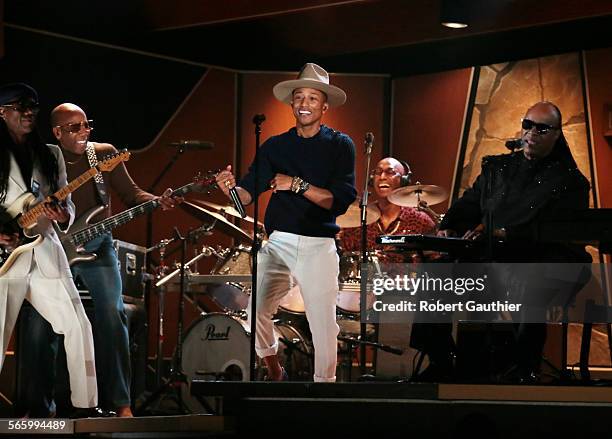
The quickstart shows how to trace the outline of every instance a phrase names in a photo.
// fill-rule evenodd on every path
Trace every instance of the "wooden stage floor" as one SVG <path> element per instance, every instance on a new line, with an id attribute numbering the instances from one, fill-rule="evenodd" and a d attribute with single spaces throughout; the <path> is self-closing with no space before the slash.
<path id="1" fill-rule="evenodd" d="M 612 430 L 612 386 L 538 386 L 390 383 L 371 382 L 363 383 L 316 383 L 306 382 L 266 383 L 193 381 L 192 392 L 215 402 L 217 413 L 142 417 L 129 419 L 107 418 L 68 420 L 69 426 L 62 437 L 159 438 L 225 437 L 250 438 L 273 433 L 273 437 L 343 438 L 348 435 L 360 437 L 367 433 L 383 437 L 421 437 L 522 438 L 536 435 L 562 437 L 608 436 Z M 31 437 L 40 433 L 24 429 L 7 431 L 8 420 L 0 420 L 0 432 L 15 437 Z"/>

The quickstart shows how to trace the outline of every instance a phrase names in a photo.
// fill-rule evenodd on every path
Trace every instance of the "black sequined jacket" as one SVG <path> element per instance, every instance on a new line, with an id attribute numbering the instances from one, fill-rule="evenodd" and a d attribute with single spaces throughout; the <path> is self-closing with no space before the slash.
<path id="1" fill-rule="evenodd" d="M 579 170 L 570 154 L 561 152 L 557 147 L 550 155 L 540 160 L 527 160 L 521 151 L 508 154 L 485 157 L 482 162 L 482 170 L 471 188 L 467 189 L 461 197 L 455 201 L 444 217 L 439 229 L 453 229 L 461 235 L 481 224 L 492 224 L 493 228 L 505 228 L 507 233 L 506 246 L 501 260 L 517 262 L 546 261 L 565 261 L 586 262 L 591 259 L 582 247 L 566 244 L 549 244 L 539 243 L 534 240 L 534 235 L 536 220 L 543 212 L 561 209 L 587 209 L 589 202 L 589 182 Z"/>

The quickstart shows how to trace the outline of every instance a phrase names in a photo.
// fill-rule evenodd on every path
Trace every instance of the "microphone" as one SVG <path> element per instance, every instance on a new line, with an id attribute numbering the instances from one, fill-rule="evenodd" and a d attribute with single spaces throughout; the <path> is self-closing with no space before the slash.
<path id="1" fill-rule="evenodd" d="M 177 142 L 172 142 L 167 144 L 174 147 L 178 147 L 187 150 L 200 150 L 211 149 L 215 146 L 213 142 L 198 140 L 181 140 Z"/>
<path id="2" fill-rule="evenodd" d="M 374 141 L 374 137 L 373 133 L 369 132 L 367 132 L 365 136 L 365 140 L 366 154 L 369 155 L 371 154 L 372 150 L 373 143 Z"/>
<path id="3" fill-rule="evenodd" d="M 229 194 L 234 206 L 242 218 L 246 218 L 246 212 L 235 187 L 235 186 L 229 189 Z"/>
<path id="4" fill-rule="evenodd" d="M 521 138 L 517 138 L 515 139 L 511 139 L 506 141 L 505 143 L 505 147 L 511 151 L 515 151 L 514 150 L 523 148 L 525 143 Z"/>
<path id="5" fill-rule="evenodd" d="M 266 120 L 266 118 L 264 114 L 257 114 L 253 116 L 252 122 L 257 125 L 258 125 L 262 123 Z"/>

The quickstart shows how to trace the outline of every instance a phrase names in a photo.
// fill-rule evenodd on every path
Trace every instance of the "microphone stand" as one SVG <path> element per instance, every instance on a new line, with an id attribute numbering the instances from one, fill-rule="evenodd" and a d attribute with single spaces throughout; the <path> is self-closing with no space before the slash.
<path id="1" fill-rule="evenodd" d="M 258 164 L 260 142 L 261 126 L 265 119 L 265 114 L 257 114 L 253 117 L 252 121 L 255 126 L 255 149 L 254 170 L 255 188 L 253 196 L 254 198 L 254 220 L 252 252 L 252 271 L 251 304 L 251 320 L 250 357 L 250 381 L 255 381 L 256 357 L 255 345 L 256 333 L 257 288 L 258 256 L 259 246 L 260 248 L 258 229 L 259 195 L 259 162 Z"/>
<path id="2" fill-rule="evenodd" d="M 367 133 L 365 139 L 365 145 L 366 163 L 364 185 L 360 204 L 361 224 L 361 269 L 362 273 L 367 261 L 367 218 L 368 192 L 368 185 L 372 148 L 374 137 L 372 133 Z M 363 319 L 366 313 L 365 301 L 361 304 L 360 341 L 365 341 L 367 329 L 366 324 Z M 365 345 L 360 345 L 360 371 L 362 375 L 366 375 L 366 358 Z M 363 299 L 363 294 L 361 294 L 361 299 Z M 362 283 L 364 280 L 362 275 L 362 277 Z"/>
<path id="3" fill-rule="evenodd" d="M 163 178 L 173 166 L 177 161 L 180 155 L 185 152 L 187 146 L 183 144 L 178 147 L 175 154 L 162 170 L 147 190 L 147 192 L 152 193 Z M 152 241 L 152 218 L 153 212 L 149 212 L 147 215 L 146 232 L 146 248 L 151 247 Z"/>

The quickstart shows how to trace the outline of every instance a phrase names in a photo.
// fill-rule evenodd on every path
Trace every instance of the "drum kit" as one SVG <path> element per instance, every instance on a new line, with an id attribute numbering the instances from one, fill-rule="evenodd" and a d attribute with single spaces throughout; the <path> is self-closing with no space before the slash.
<path id="1" fill-rule="evenodd" d="M 363 255 L 360 251 L 344 251 L 340 259 L 340 269 L 339 290 L 337 298 L 338 323 L 341 328 L 340 340 L 345 342 L 345 348 L 349 362 L 346 375 L 350 381 L 352 366 L 352 346 L 371 346 L 376 350 L 380 349 L 398 355 L 402 355 L 402 350 L 378 342 L 377 330 L 370 325 L 364 325 L 360 323 L 361 300 L 361 277 L 360 268 Z M 423 185 L 418 181 L 415 185 L 399 187 L 386 197 L 388 201 L 398 206 L 415 208 L 428 207 L 441 203 L 448 198 L 448 193 L 443 187 L 432 185 Z M 349 206 L 345 214 L 337 218 L 337 224 L 343 229 L 353 229 L 362 227 L 362 213 L 360 204 L 358 200 Z M 380 272 L 379 262 L 385 261 L 385 255 L 379 249 L 367 249 L 365 256 L 374 269 Z M 365 224 L 369 225 L 381 219 L 381 210 L 373 203 L 368 203 L 365 210 Z M 366 299 L 365 310 L 371 309 L 373 304 L 373 296 L 369 290 Z M 365 374 L 365 355 L 363 351 L 360 356 L 361 371 Z"/>
<path id="2" fill-rule="evenodd" d="M 180 359 L 180 368 L 185 377 L 187 385 L 180 388 L 180 398 L 184 408 L 195 413 L 211 412 L 215 401 L 208 398 L 195 399 L 190 393 L 189 385 L 193 379 L 247 381 L 251 379 L 249 363 L 250 347 L 250 327 L 247 321 L 247 309 L 249 305 L 252 262 L 251 257 L 252 235 L 233 223 L 233 217 L 254 224 L 254 219 L 250 217 L 241 218 L 239 214 L 233 207 L 219 205 L 206 201 L 194 200 L 181 203 L 181 208 L 203 222 L 207 231 L 218 230 L 224 235 L 234 239 L 235 246 L 228 248 L 202 246 L 201 252 L 185 263 L 185 294 L 193 296 L 202 313 L 186 330 L 182 339 Z M 305 381 L 311 379 L 313 372 L 313 348 L 305 317 L 305 309 L 298 285 L 293 285 L 280 305 L 275 327 L 279 341 L 279 356 L 292 381 Z M 179 268 L 171 272 L 163 271 L 157 276 L 156 288 L 180 285 Z M 209 274 L 199 274 L 195 268 L 198 261 L 205 257 L 214 257 L 213 267 Z M 171 239 L 151 248 L 159 248 L 162 256 Z M 263 379 L 263 368 L 257 367 L 257 379 Z M 258 222 L 258 226 L 263 230 L 263 225 Z"/>
<path id="3" fill-rule="evenodd" d="M 217 230 L 234 240 L 235 246 L 231 248 L 213 248 L 204 246 L 198 255 L 185 263 L 186 279 L 185 293 L 195 295 L 203 313 L 185 331 L 182 345 L 181 366 L 189 384 L 195 378 L 201 379 L 246 381 L 251 379 L 249 364 L 250 328 L 247 322 L 251 280 L 251 255 L 252 235 L 231 221 L 236 218 L 254 225 L 256 221 L 251 217 L 241 218 L 240 214 L 232 207 L 201 200 L 181 202 L 181 208 L 206 224 L 206 235 L 212 230 Z M 298 285 L 292 285 L 280 304 L 275 323 L 279 341 L 279 354 L 291 381 L 306 381 L 312 378 L 314 360 L 312 342 L 305 315 L 305 308 Z M 338 323 L 340 327 L 340 339 L 347 335 L 359 336 L 360 310 L 360 252 L 345 252 L 340 258 L 339 288 L 337 297 Z M 415 206 L 423 199 L 431 205 L 441 201 L 446 197 L 445 190 L 436 186 L 418 184 L 414 186 L 401 187 L 388 197 L 394 204 Z M 185 407 L 192 412 L 206 412 L 214 401 L 203 401 L 191 397 L 188 386 L 180 392 Z M 358 227 L 360 223 L 360 207 L 354 204 L 336 221 L 341 228 Z M 204 257 L 215 257 L 214 267 L 209 274 L 197 274 L 197 261 Z M 161 287 L 167 283 L 180 284 L 178 270 L 170 273 L 159 273 L 156 286 Z M 372 205 L 368 209 L 367 224 L 377 221 L 381 213 Z M 162 256 L 169 239 L 154 247 L 160 248 Z M 263 368 L 259 367 L 256 378 L 262 379 Z M 376 253 L 369 256 L 370 261 L 376 261 Z M 258 222 L 258 230 L 263 230 L 263 225 Z M 352 368 L 352 357 L 348 362 Z"/>

